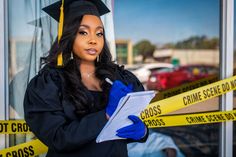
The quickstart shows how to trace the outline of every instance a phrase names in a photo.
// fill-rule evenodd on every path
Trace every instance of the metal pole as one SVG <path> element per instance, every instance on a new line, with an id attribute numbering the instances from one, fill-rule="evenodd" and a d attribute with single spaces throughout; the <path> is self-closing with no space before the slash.
<path id="1" fill-rule="evenodd" d="M 234 23 L 234 0 L 221 0 L 220 11 L 220 64 L 220 78 L 223 79 L 229 77 L 233 75 L 233 60 L 234 56 L 233 51 L 233 45 Z M 221 123 L 220 130 L 220 140 L 219 149 L 220 151 L 219 156 L 222 157 L 232 157 L 233 155 L 233 123 L 234 122 L 231 121 L 227 122 Z M 222 111 L 226 111 L 233 110 L 233 92 L 230 92 L 220 97 L 220 110 Z"/>
<path id="2" fill-rule="evenodd" d="M 8 118 L 8 75 L 8 56 L 7 58 L 8 52 L 8 42 L 7 16 L 7 1 L 5 0 L 0 0 L 0 43 L 0 119 L 3 120 L 7 120 Z M 0 135 L 0 148 L 4 148 L 8 146 L 8 136 L 4 135 Z"/>

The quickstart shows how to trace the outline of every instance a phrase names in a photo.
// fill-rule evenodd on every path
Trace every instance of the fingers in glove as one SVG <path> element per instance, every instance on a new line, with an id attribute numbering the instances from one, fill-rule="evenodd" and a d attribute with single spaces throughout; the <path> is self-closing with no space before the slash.
<path id="1" fill-rule="evenodd" d="M 126 126 L 117 130 L 117 132 L 124 132 L 134 130 L 137 128 L 136 124 L 139 124 L 137 123 L 142 122 L 137 116 L 133 115 L 129 115 L 128 117 L 133 123 L 133 124 Z"/>
<path id="2" fill-rule="evenodd" d="M 129 83 L 131 84 L 128 84 L 127 88 L 131 90 L 132 92 L 133 90 L 133 84 Z"/>
<path id="3" fill-rule="evenodd" d="M 116 135 L 123 138 L 132 138 L 134 136 L 135 132 L 126 132 L 124 133 L 117 133 Z"/>
<path id="4" fill-rule="evenodd" d="M 122 91 L 123 92 L 123 96 L 124 96 L 128 93 L 132 92 L 133 91 L 132 87 L 133 89 L 132 85 L 128 86 L 127 86 L 120 81 L 118 80 L 117 80 L 113 82 L 112 89 L 110 90 L 114 91 L 119 92 L 117 91 Z M 120 92 L 119 94 L 121 94 Z"/>
<path id="5" fill-rule="evenodd" d="M 134 124 L 142 122 L 139 117 L 138 117 L 134 115 L 129 115 L 128 117 Z"/>
<path id="6" fill-rule="evenodd" d="M 133 124 L 131 125 L 129 125 L 124 127 L 117 130 L 118 134 L 120 132 L 121 133 L 126 132 L 135 131 L 136 129 Z"/>
<path id="7" fill-rule="evenodd" d="M 114 80 L 112 87 L 117 88 L 126 88 L 126 87 L 121 81 L 117 80 L 115 82 Z"/>

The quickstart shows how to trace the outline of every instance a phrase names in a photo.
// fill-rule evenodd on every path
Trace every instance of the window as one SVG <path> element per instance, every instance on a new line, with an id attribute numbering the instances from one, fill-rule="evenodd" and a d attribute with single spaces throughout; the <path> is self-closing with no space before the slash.
<path id="1" fill-rule="evenodd" d="M 115 32 L 115 37 L 117 41 L 130 41 L 132 44 L 132 61 L 129 63 L 123 61 L 125 55 L 121 56 L 119 46 L 117 50 L 118 63 L 123 64 L 140 79 L 144 86 L 148 90 L 156 90 L 160 92 L 173 88 L 179 87 L 181 85 L 214 75 L 216 78 L 219 74 L 219 52 L 220 0 L 207 0 L 203 1 L 193 0 L 181 0 L 177 1 L 173 0 L 151 0 L 147 1 L 143 0 L 133 1 L 120 0 L 115 2 L 115 12 L 114 16 Z M 219 155 L 219 133 L 220 124 L 208 124 L 206 125 L 197 125 L 151 129 L 150 138 L 159 138 L 164 140 L 151 139 L 145 144 L 136 143 L 129 146 L 129 150 L 130 156 L 140 156 L 144 155 L 145 150 L 150 152 L 151 150 L 146 147 L 148 145 L 157 147 L 152 149 L 153 156 L 163 154 L 163 149 L 166 153 L 174 151 L 179 156 L 210 156 L 214 157 Z M 219 98 L 214 98 L 171 113 L 172 114 L 181 114 L 214 111 L 219 111 Z M 173 67 L 162 66 L 156 70 L 147 69 L 149 72 L 141 70 L 137 64 L 171 64 Z M 160 144 L 163 142 L 165 143 L 165 138 L 168 142 L 170 150 Z M 122 54 L 127 53 L 127 49 L 122 49 Z M 145 73 L 149 75 L 144 77 Z"/>
<path id="2" fill-rule="evenodd" d="M 40 67 L 40 58 L 45 56 L 50 47 L 50 45 L 55 39 L 56 31 L 54 34 L 52 30 L 56 30 L 57 28 L 56 22 L 49 19 L 45 15 L 41 10 L 42 7 L 48 5 L 54 1 L 35 1 L 9 0 L 8 5 L 9 37 L 8 35 L 9 43 L 9 58 L 8 62 L 9 72 L 8 76 L 9 88 L 9 119 L 24 119 L 23 102 L 25 90 L 27 85 L 30 80 L 38 71 Z M 34 135 L 31 134 L 27 135 L 21 134 L 17 135 L 10 135 L 9 145 L 12 146 L 23 143 L 34 138 Z"/>

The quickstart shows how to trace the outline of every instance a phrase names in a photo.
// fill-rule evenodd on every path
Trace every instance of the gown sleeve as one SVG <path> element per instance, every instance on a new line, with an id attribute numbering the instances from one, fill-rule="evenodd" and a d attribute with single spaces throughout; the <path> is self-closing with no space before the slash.
<path id="1" fill-rule="evenodd" d="M 135 75 L 131 72 L 127 70 L 125 70 L 123 66 L 118 66 L 116 72 L 117 70 L 117 79 L 120 80 L 127 85 L 130 84 L 134 85 L 133 86 L 133 91 L 136 92 L 140 91 L 144 91 L 144 88 L 142 84 Z"/>
<path id="2" fill-rule="evenodd" d="M 72 120 L 68 118 L 65 114 L 62 103 L 68 103 L 60 99 L 60 91 L 57 85 L 55 80 L 59 78 L 58 73 L 55 71 L 49 70 L 51 71 L 45 71 L 33 78 L 29 84 L 26 91 L 24 101 L 24 105 L 25 119 L 34 134 L 45 144 L 51 149 L 58 152 L 65 152 L 77 149 L 82 146 L 91 142 L 95 140 L 95 139 L 102 129 L 107 121 L 104 110 L 89 114 L 85 116 L 81 119 L 76 119 Z"/>

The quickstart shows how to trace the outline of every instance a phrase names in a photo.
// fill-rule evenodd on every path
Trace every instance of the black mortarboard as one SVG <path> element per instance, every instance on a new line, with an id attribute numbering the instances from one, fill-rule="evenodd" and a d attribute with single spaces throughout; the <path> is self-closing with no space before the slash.
<path id="1" fill-rule="evenodd" d="M 109 12 L 111 12 L 110 11 L 104 3 L 100 0 L 65 0 L 64 5 L 64 14 L 65 18 L 69 15 L 78 16 L 87 14 L 92 15 L 101 16 Z M 45 11 L 45 12 L 57 21 L 59 22 L 60 14 L 60 8 L 62 4 L 62 2 L 60 1 L 58 1 L 42 9 Z"/>

